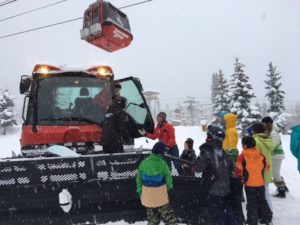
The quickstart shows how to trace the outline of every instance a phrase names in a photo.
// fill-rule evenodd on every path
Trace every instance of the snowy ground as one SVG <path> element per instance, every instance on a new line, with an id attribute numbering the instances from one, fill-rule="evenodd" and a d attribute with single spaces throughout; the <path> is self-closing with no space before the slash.
<path id="1" fill-rule="evenodd" d="M 289 136 L 283 136 L 282 139 L 284 150 L 285 148 L 286 158 L 283 163 L 282 173 L 291 192 L 288 194 L 286 199 L 281 199 L 273 198 L 273 203 L 274 219 L 273 221 L 275 225 L 296 225 L 300 224 L 300 176 L 297 170 L 297 161 L 290 152 L 289 148 L 290 138 Z M 20 144 L 19 145 L 20 133 L 20 127 L 8 129 L 8 134 L 4 135 L 0 134 L 0 158 L 7 157 L 11 157 L 11 151 L 13 150 L 17 153 L 19 152 Z M 182 150 L 184 141 L 189 137 L 193 138 L 195 142 L 194 146 L 197 154 L 199 153 L 198 146 L 205 141 L 205 133 L 201 131 L 200 127 L 176 127 L 176 136 L 178 145 L 180 150 Z M 145 138 L 140 138 L 136 140 L 136 147 L 140 147 L 141 145 L 146 148 L 151 148 L 156 141 L 148 140 L 148 144 Z M 125 222 L 121 221 L 113 223 L 107 223 L 107 225 L 117 225 L 126 224 Z M 274 185 L 270 185 L 271 193 L 275 193 L 275 189 Z M 134 225 L 143 225 L 148 224 L 145 222 L 139 222 Z"/>

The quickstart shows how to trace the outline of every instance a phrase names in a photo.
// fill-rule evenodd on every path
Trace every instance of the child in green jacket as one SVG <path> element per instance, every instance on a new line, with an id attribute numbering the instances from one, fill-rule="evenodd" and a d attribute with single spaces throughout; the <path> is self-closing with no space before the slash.
<path id="1" fill-rule="evenodd" d="M 141 203 L 146 207 L 147 215 L 148 225 L 159 225 L 161 218 L 165 224 L 170 225 L 177 225 L 176 219 L 174 213 L 170 207 L 169 202 L 168 192 L 172 187 L 172 178 L 170 170 L 167 164 L 163 159 L 163 154 L 166 149 L 166 145 L 162 142 L 158 142 L 153 146 L 152 153 L 150 156 L 143 160 L 139 166 L 136 179 L 137 187 L 137 191 L 141 199 Z"/>

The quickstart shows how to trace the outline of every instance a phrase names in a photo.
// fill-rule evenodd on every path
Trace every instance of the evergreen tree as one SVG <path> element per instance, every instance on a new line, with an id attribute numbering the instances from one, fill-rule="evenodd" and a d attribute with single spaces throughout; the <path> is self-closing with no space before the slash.
<path id="1" fill-rule="evenodd" d="M 237 57 L 235 62 L 234 75 L 233 73 L 231 77 L 232 77 L 230 84 L 230 91 L 229 95 L 231 99 L 231 112 L 237 114 L 239 123 L 238 124 L 238 128 L 242 130 L 242 132 L 245 132 L 245 129 L 249 126 L 250 126 L 253 121 L 253 117 L 256 113 L 257 112 L 252 112 L 253 108 L 254 107 L 250 107 L 251 100 L 255 97 L 255 95 L 252 86 L 249 81 L 249 77 L 245 74 L 243 68 L 246 66 L 241 63 L 240 63 L 238 58 Z"/>
<path id="2" fill-rule="evenodd" d="M 264 102 L 261 106 L 261 111 L 262 117 L 266 116 L 267 115 L 268 107 L 266 103 Z"/>
<path id="3" fill-rule="evenodd" d="M 229 89 L 228 91 L 229 86 L 227 80 L 226 80 L 222 71 L 221 69 L 219 72 L 220 73 L 216 73 L 212 76 L 215 76 L 215 79 L 212 80 L 216 83 L 211 85 L 216 89 L 211 90 L 215 93 L 214 99 L 212 99 L 213 107 L 213 112 L 214 118 L 212 122 L 212 124 L 216 124 L 218 120 L 218 118 L 221 112 L 225 112 L 223 111 L 229 112 L 229 104 L 228 95 Z"/>
<path id="4" fill-rule="evenodd" d="M 211 84 L 211 97 L 212 107 L 212 111 L 215 112 L 217 106 L 216 103 L 217 87 L 217 78 L 218 74 L 217 73 L 213 73 L 212 75 Z M 217 119 L 214 113 L 213 116 L 211 124 L 216 125 L 217 123 Z"/>
<path id="5" fill-rule="evenodd" d="M 279 71 L 278 73 L 277 69 L 275 65 L 274 67 L 271 61 L 268 66 L 269 66 L 268 72 L 267 75 L 267 80 L 265 80 L 266 85 L 265 90 L 266 88 L 267 92 L 265 96 L 267 97 L 269 103 L 268 108 L 268 112 L 270 116 L 272 116 L 275 122 L 281 130 L 282 131 L 284 131 L 286 123 L 286 121 L 285 117 L 283 113 L 285 109 L 284 102 L 284 96 L 285 92 L 281 90 L 281 86 L 282 84 L 280 81 L 281 77 Z"/>
<path id="6" fill-rule="evenodd" d="M 257 101 L 254 105 L 256 108 L 257 106 L 258 111 L 262 114 L 262 105 L 258 102 Z"/>
<path id="7" fill-rule="evenodd" d="M 251 123 L 252 124 L 256 122 L 260 122 L 262 118 L 262 114 L 258 106 L 257 105 L 257 104 L 253 105 L 250 105 L 250 109 L 249 118 L 248 117 L 249 123 Z"/>
<path id="8" fill-rule="evenodd" d="M 217 94 L 217 87 L 218 75 L 217 73 L 213 73 L 212 77 L 211 90 L 211 100 L 214 105 L 215 98 Z"/>
<path id="9" fill-rule="evenodd" d="M 261 105 L 259 102 L 257 102 L 253 105 L 256 107 L 259 112 L 262 118 L 263 117 L 267 115 L 267 105 L 264 101 Z"/>
<path id="10" fill-rule="evenodd" d="M 6 134 L 6 128 L 10 126 L 17 125 L 16 118 L 15 120 L 16 114 L 15 110 L 14 112 L 14 107 L 15 105 L 13 97 L 9 94 L 8 90 L 5 90 L 1 93 L 0 98 L 0 127 L 4 128 L 3 129 L 3 134 Z"/>

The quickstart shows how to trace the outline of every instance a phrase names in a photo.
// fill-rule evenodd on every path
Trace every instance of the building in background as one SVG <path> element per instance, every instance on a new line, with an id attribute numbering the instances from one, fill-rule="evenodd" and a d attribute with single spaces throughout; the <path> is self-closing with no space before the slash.
<path id="1" fill-rule="evenodd" d="M 157 114 L 161 111 L 160 107 L 159 94 L 161 94 L 157 91 L 153 90 L 144 90 L 143 93 L 146 99 L 147 103 L 149 106 L 150 111 L 152 116 L 153 117 L 155 118 Z"/>

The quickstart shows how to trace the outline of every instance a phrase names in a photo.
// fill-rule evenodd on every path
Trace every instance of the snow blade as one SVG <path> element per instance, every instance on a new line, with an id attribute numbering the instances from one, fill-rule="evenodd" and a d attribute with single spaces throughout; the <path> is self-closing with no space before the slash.
<path id="1" fill-rule="evenodd" d="M 54 145 L 50 147 L 49 146 L 48 151 L 51 153 L 55 155 L 57 155 L 63 157 L 78 157 L 79 155 L 79 154 L 64 146 L 60 145 Z"/>
<path id="2" fill-rule="evenodd" d="M 93 155 L 77 157 L 28 159 L 17 159 L 0 161 L 0 225 L 32 225 L 49 224 L 53 225 L 90 224 L 96 224 L 122 220 L 129 222 L 141 221 L 146 219 L 145 210 L 141 205 L 136 190 L 135 178 L 139 164 L 149 153 L 138 152 L 108 155 Z M 174 188 L 170 194 L 171 204 L 179 221 L 192 224 L 211 224 L 206 202 L 207 188 L 203 182 L 201 175 L 189 176 L 178 175 L 175 166 L 179 162 L 166 158 L 174 176 Z"/>

